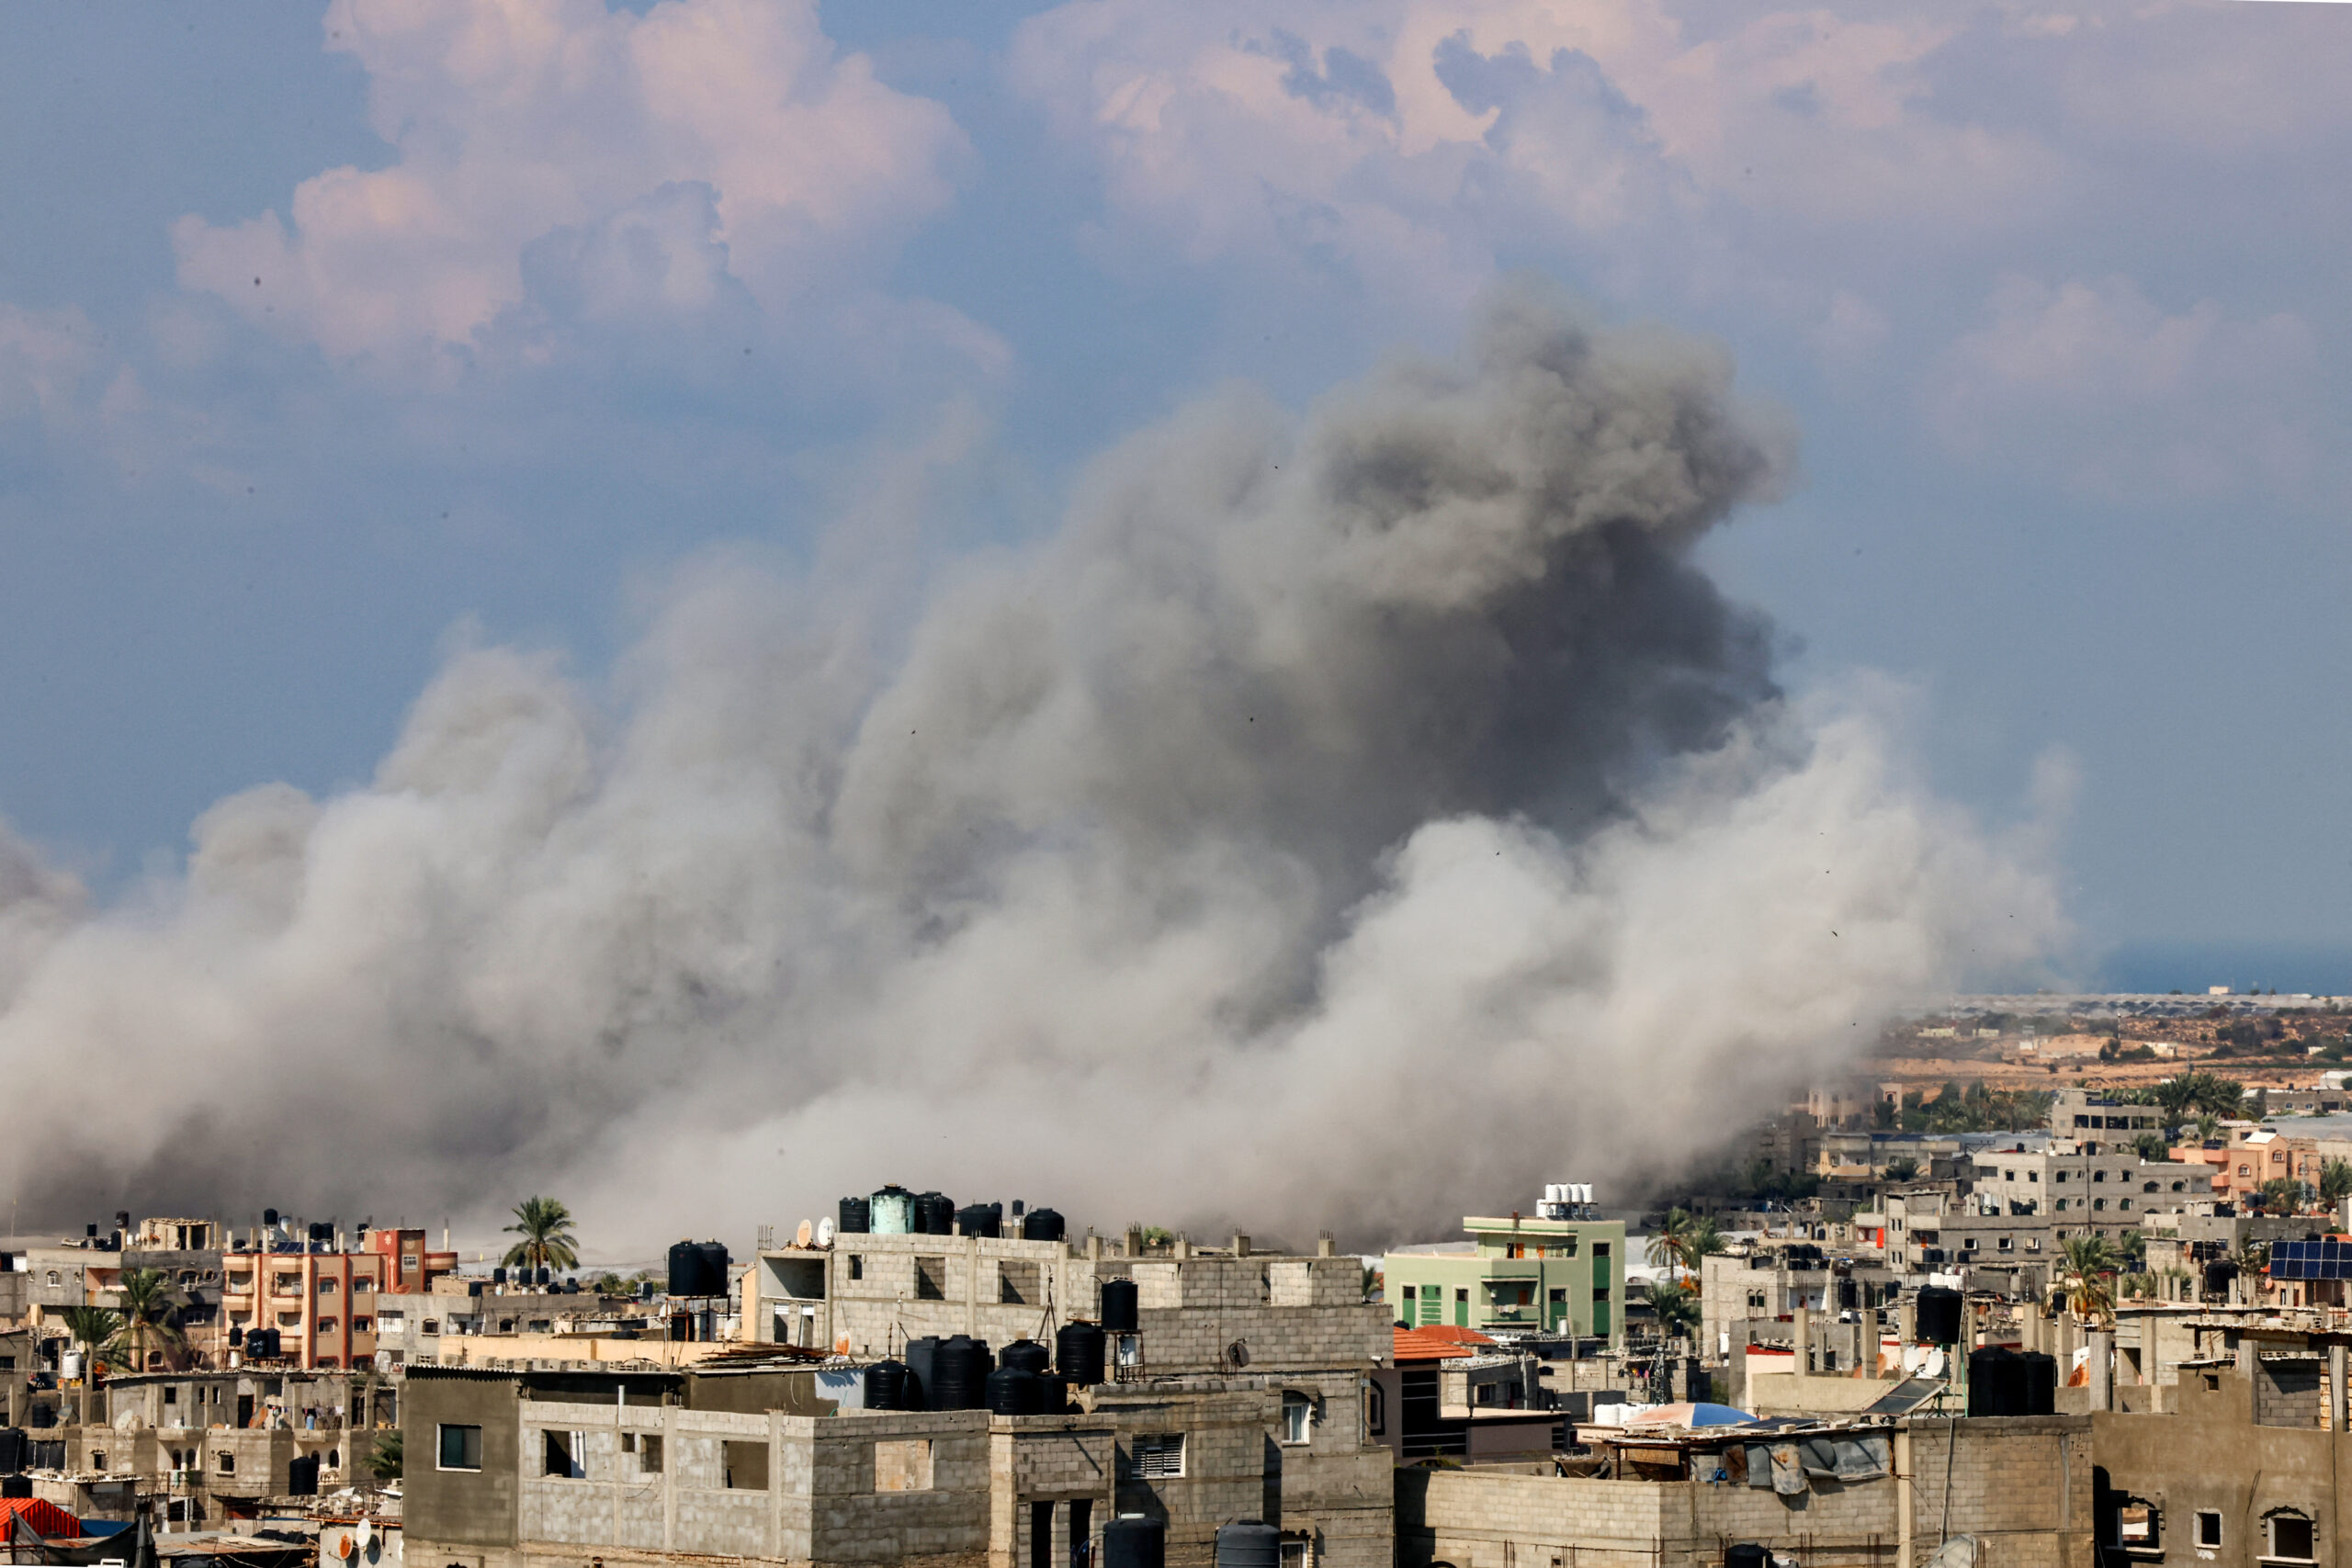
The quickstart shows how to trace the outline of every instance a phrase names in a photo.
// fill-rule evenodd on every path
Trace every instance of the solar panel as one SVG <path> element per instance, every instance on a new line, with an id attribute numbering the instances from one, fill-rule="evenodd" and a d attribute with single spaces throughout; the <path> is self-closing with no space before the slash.
<path id="1" fill-rule="evenodd" d="M 1949 1385 L 1941 1379 L 1914 1377 L 1906 1379 L 1866 1408 L 1861 1414 L 1893 1416 L 1907 1414 L 1948 1389 Z"/>
<path id="2" fill-rule="evenodd" d="M 2273 1279 L 2314 1280 L 2352 1280 L 2352 1244 L 2332 1239 L 2314 1241 L 2281 1241 L 2272 1245 L 2269 1271 Z"/>

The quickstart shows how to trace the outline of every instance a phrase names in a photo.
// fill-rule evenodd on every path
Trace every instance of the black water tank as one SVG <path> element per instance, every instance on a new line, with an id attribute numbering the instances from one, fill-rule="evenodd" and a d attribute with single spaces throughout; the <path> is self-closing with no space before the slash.
<path id="1" fill-rule="evenodd" d="M 865 1409 L 881 1411 L 901 1411 L 910 1408 L 907 1403 L 909 1369 L 901 1362 L 888 1359 L 871 1364 L 865 1371 L 864 1382 Z"/>
<path id="2" fill-rule="evenodd" d="M 14 1473 L 27 1469 L 28 1441 L 25 1431 L 17 1428 L 0 1428 L 0 1472 Z"/>
<path id="3" fill-rule="evenodd" d="M 1102 1568 L 1165 1568 L 1166 1526 L 1164 1520 L 1136 1515 L 1124 1515 L 1108 1521 L 1103 1529 Z"/>
<path id="4" fill-rule="evenodd" d="M 492 1268 L 491 1274 L 491 1281 L 494 1284 L 504 1284 L 509 1278 L 508 1270 L 504 1266 Z"/>
<path id="5" fill-rule="evenodd" d="M 1241 1520 L 1220 1527 L 1216 1534 L 1215 1568 L 1280 1568 L 1281 1531 L 1258 1520 Z"/>
<path id="6" fill-rule="evenodd" d="M 1065 1219 L 1056 1211 L 1049 1208 L 1039 1208 L 1029 1212 L 1022 1220 L 1021 1234 L 1023 1239 L 1034 1241 L 1060 1241 L 1066 1238 Z"/>
<path id="7" fill-rule="evenodd" d="M 2025 1407 L 2019 1414 L 2032 1416 L 2053 1416 L 2057 1383 L 2057 1368 L 2054 1357 L 2038 1352 L 2027 1352 L 2018 1357 Z"/>
<path id="8" fill-rule="evenodd" d="M 990 1370 L 986 1344 L 961 1334 L 941 1340 L 934 1352 L 933 1379 L 926 1384 L 927 1406 L 933 1410 L 976 1409 L 984 1407 L 987 1393 L 986 1382 Z"/>
<path id="9" fill-rule="evenodd" d="M 860 1235 L 868 1233 L 870 1223 L 870 1200 L 863 1196 L 840 1199 L 836 1234 Z"/>
<path id="10" fill-rule="evenodd" d="M 1132 1280 L 1113 1279 L 1102 1281 L 1101 1288 L 1101 1320 L 1103 1330 L 1109 1333 L 1129 1333 L 1138 1331 L 1138 1301 L 1137 1287 Z"/>
<path id="11" fill-rule="evenodd" d="M 280 1217 L 279 1212 L 273 1208 L 266 1208 L 263 1213 L 263 1224 L 265 1227 L 274 1227 L 277 1225 Z"/>
<path id="12" fill-rule="evenodd" d="M 1971 1417 L 2019 1416 L 2027 1413 L 2023 1370 L 2016 1354 L 2002 1347 L 1985 1347 L 1973 1350 L 1968 1357 L 1968 1414 Z"/>
<path id="13" fill-rule="evenodd" d="M 34 1495 L 30 1477 L 18 1473 L 0 1477 L 0 1498 L 11 1499 L 21 1498 L 29 1498 Z"/>
<path id="14" fill-rule="evenodd" d="M 1056 1336 L 1056 1366 L 1069 1385 L 1090 1388 L 1104 1381 L 1105 1335 L 1101 1325 L 1092 1323 L 1074 1322 L 1064 1325 Z"/>
<path id="15" fill-rule="evenodd" d="M 1051 1352 L 1043 1344 L 1031 1340 L 1022 1339 L 1008 1343 L 998 1355 L 999 1366 L 1015 1368 L 1035 1374 L 1043 1374 L 1050 1369 L 1052 1361 Z"/>
<path id="16" fill-rule="evenodd" d="M 1040 1414 L 1044 1405 L 1043 1390 L 1039 1378 L 1032 1371 L 1012 1366 L 1002 1366 L 987 1375 L 985 1382 L 985 1405 L 991 1414 L 1008 1416 L 1025 1416 Z"/>
<path id="17" fill-rule="evenodd" d="M 244 1333 L 241 1326 L 232 1325 L 228 1335 L 228 1344 L 232 1348 L 241 1348 L 243 1342 Z"/>
<path id="18" fill-rule="evenodd" d="M 1724 1568 L 1771 1568 L 1772 1557 L 1769 1549 L 1759 1543 L 1733 1543 L 1725 1547 L 1723 1561 Z"/>
<path id="19" fill-rule="evenodd" d="M 1957 1290 L 1931 1285 L 1919 1290 L 1916 1297 L 1917 1341 L 1936 1345 L 1955 1345 L 1960 1341 L 1962 1296 Z"/>
<path id="20" fill-rule="evenodd" d="M 682 1241 L 670 1247 L 668 1257 L 668 1293 L 673 1296 L 688 1297 L 714 1296 L 724 1292 L 725 1278 L 723 1264 L 714 1278 L 703 1243 Z"/>
<path id="21" fill-rule="evenodd" d="M 941 1341 L 936 1336 L 910 1339 L 906 1348 L 909 1383 L 906 1408 L 915 1410 L 938 1408 L 931 1403 L 931 1391 L 936 1383 L 936 1353 Z"/>
<path id="22" fill-rule="evenodd" d="M 1060 1374 L 1051 1371 L 1036 1374 L 1041 1393 L 1040 1414 L 1054 1415 L 1072 1413 L 1068 1395 L 1068 1382 Z"/>
<path id="23" fill-rule="evenodd" d="M 1001 1205 L 997 1203 L 968 1205 L 956 1212 L 956 1230 L 962 1235 L 999 1239 L 1001 1230 Z"/>
<path id="24" fill-rule="evenodd" d="M 952 1201 L 937 1191 L 926 1191 L 917 1196 L 913 1201 L 914 1229 L 917 1234 L 945 1235 L 954 1234 L 955 1206 Z"/>

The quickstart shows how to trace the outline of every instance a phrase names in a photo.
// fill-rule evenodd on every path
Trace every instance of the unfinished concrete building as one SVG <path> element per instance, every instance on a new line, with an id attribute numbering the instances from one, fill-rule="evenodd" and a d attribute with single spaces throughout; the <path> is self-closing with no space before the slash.
<path id="1" fill-rule="evenodd" d="M 844 1357 L 829 1367 L 540 1371 L 413 1367 L 406 1383 L 410 1546 L 469 1568 L 522 1568 L 577 1562 L 584 1548 L 615 1562 L 640 1552 L 738 1556 L 781 1562 L 919 1559 L 1030 1565 L 1068 1562 L 1119 1512 L 1161 1519 L 1172 1562 L 1207 1562 L 1218 1526 L 1247 1517 L 1276 1525 L 1298 1567 L 1385 1568 L 1392 1553 L 1393 1454 L 1366 1435 L 1365 1382 L 1391 1350 L 1385 1309 L 1364 1299 L 1356 1258 L 1256 1255 L 1243 1239 L 1216 1253 L 1181 1246 L 1159 1255 L 998 1237 L 854 1235 L 833 1247 L 763 1251 L 742 1290 L 745 1322 L 786 1329 L 795 1344 L 768 1357 Z M 1131 1280 L 1137 1303 L 1134 1328 L 1114 1334 L 1103 1382 L 1071 1391 L 1075 1408 L 1055 1416 L 864 1409 L 862 1378 L 847 1358 L 873 1360 L 934 1335 L 1050 1341 L 1060 1324 L 1096 1317 L 1102 1285 Z"/>
<path id="2" fill-rule="evenodd" d="M 2091 1421 L 2081 1416 L 1822 1424 L 1809 1429 L 1741 1432 L 1627 1431 L 1601 1438 L 1595 1456 L 1555 1470 L 1554 1465 L 1397 1472 L 1398 1568 L 1715 1568 L 1744 1545 L 1814 1568 L 1911 1568 L 1959 1537 L 1971 1538 L 1963 1561 L 1981 1568 L 2091 1568 L 2095 1487 Z"/>

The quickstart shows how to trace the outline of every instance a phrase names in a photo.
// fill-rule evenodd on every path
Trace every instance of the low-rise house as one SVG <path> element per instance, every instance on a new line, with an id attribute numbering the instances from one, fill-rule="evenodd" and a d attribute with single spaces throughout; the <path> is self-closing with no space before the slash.
<path id="1" fill-rule="evenodd" d="M 1465 1216 L 1469 1243 L 1459 1249 L 1392 1251 L 1382 1260 L 1383 1296 L 1394 1323 L 1409 1327 L 1443 1325 L 1487 1333 L 1539 1334 L 1623 1344 L 1626 1268 L 1624 1223 L 1595 1219 Z"/>
<path id="2" fill-rule="evenodd" d="M 1435 1568 L 1435 1564 L 1570 1564 L 1614 1568 L 1718 1568 L 1743 1547 L 1805 1564 L 1919 1563 L 1957 1536 L 1972 1538 L 1964 1561 L 1996 1568 L 2024 1564 L 2089 1565 L 2095 1471 L 2089 1417 L 2047 1416 L 1827 1423 L 1795 1431 L 1628 1427 L 1599 1438 L 1597 1453 L 1567 1472 L 1504 1466 L 1404 1470 L 1397 1472 L 1396 1562 L 1404 1568 Z"/>

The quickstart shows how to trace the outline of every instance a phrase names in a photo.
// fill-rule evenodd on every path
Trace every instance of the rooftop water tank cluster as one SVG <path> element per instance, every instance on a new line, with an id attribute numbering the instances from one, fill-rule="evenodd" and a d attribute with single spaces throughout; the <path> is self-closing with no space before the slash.
<path id="1" fill-rule="evenodd" d="M 1536 1211 L 1537 1218 L 1563 1220 L 1592 1217 L 1594 1200 L 1592 1183 L 1546 1183 Z"/>
<path id="2" fill-rule="evenodd" d="M 729 1250 L 721 1242 L 683 1240 L 670 1247 L 668 1258 L 668 1294 L 679 1297 L 714 1297 L 728 1294 Z M 546 1271 L 539 1271 L 543 1280 Z"/>
<path id="3" fill-rule="evenodd" d="M 1073 1321 L 1058 1329 L 1053 1348 L 1026 1339 L 1013 1341 L 993 1355 L 988 1343 L 964 1335 L 918 1337 L 908 1341 L 904 1360 L 884 1359 L 865 1370 L 865 1408 L 891 1411 L 981 1409 L 1002 1415 L 1060 1414 L 1067 1409 L 1069 1390 L 1094 1386 L 1104 1381 L 1105 1333 L 1101 1325 Z"/>
<path id="4" fill-rule="evenodd" d="M 938 1191 L 916 1193 L 893 1183 L 867 1196 L 842 1197 L 839 1201 L 836 1231 L 840 1235 L 956 1235 L 1000 1239 L 1010 1234 L 1025 1240 L 1060 1241 L 1066 1236 L 1064 1217 L 1049 1207 L 1026 1211 L 1019 1200 L 1011 1204 L 1011 1231 L 1007 1229 L 1006 1207 L 1001 1202 L 958 1206 Z"/>

